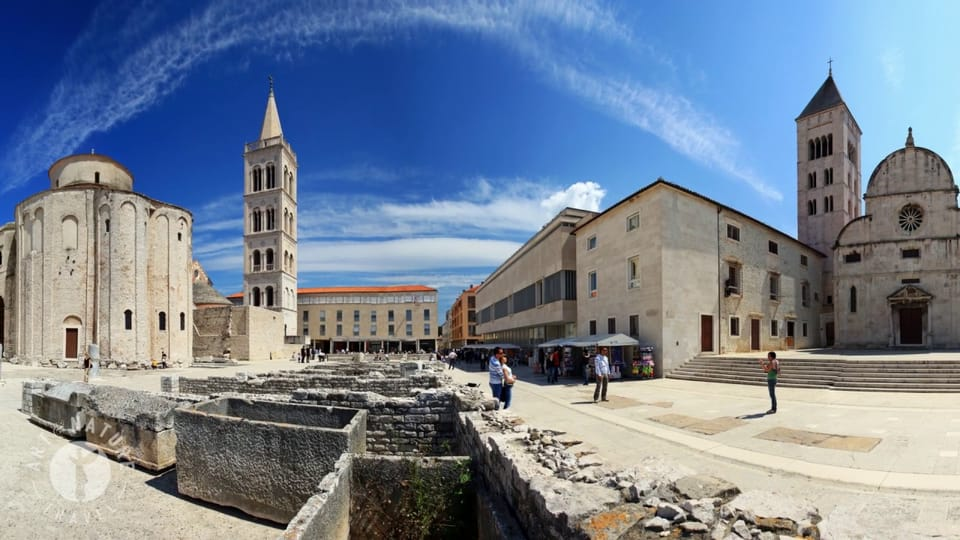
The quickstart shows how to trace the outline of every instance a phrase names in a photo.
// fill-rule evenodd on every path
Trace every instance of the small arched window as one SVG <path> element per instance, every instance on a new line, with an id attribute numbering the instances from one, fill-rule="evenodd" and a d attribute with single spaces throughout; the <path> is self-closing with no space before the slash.
<path id="1" fill-rule="evenodd" d="M 261 306 L 260 289 L 256 287 L 252 289 L 251 296 L 253 297 L 251 298 L 253 306 Z"/>
<path id="2" fill-rule="evenodd" d="M 267 208 L 266 211 L 266 230 L 270 231 L 275 230 L 276 226 L 275 225 L 275 215 L 276 213 L 274 208 Z"/>
<path id="3" fill-rule="evenodd" d="M 128 309 L 124 311 L 124 326 L 125 330 L 132 330 L 132 311 Z"/>
<path id="4" fill-rule="evenodd" d="M 253 219 L 252 228 L 253 232 L 260 232 L 262 229 L 262 214 L 261 209 L 257 208 L 253 210 Z"/>
<path id="5" fill-rule="evenodd" d="M 849 294 L 850 294 L 850 313 L 857 313 L 857 290 L 855 286 L 851 286 Z"/>
<path id="6" fill-rule="evenodd" d="M 266 189 L 276 189 L 275 168 L 274 164 L 268 164 L 266 167 Z"/>
<path id="7" fill-rule="evenodd" d="M 808 160 L 812 160 L 815 159 L 815 148 L 813 140 L 808 140 Z"/>
<path id="8" fill-rule="evenodd" d="M 827 139 L 827 149 L 828 147 L 827 155 L 833 155 L 833 145 L 832 134 L 828 134 Z"/>
<path id="9" fill-rule="evenodd" d="M 252 257 L 252 272 L 259 272 L 261 269 L 261 254 L 259 250 L 254 250 Z"/>
<path id="10" fill-rule="evenodd" d="M 816 138 L 816 157 L 818 158 L 822 157 L 822 151 L 821 142 L 820 138 Z"/>
<path id="11" fill-rule="evenodd" d="M 159 314 L 158 323 L 158 327 L 160 331 L 166 331 L 167 327 L 166 313 L 161 311 Z"/>
<path id="12" fill-rule="evenodd" d="M 267 271 L 272 271 L 274 263 L 274 252 L 272 248 L 267 248 L 266 253 L 265 262 Z"/>
<path id="13" fill-rule="evenodd" d="M 270 307 L 274 305 L 274 291 L 273 287 L 266 287 L 265 292 L 266 290 L 266 306 Z"/>
<path id="14" fill-rule="evenodd" d="M 180 330 L 183 331 L 185 330 L 186 326 L 185 314 L 184 312 L 180 312 L 179 316 L 180 320 Z"/>
<path id="15" fill-rule="evenodd" d="M 259 167 L 255 167 L 252 172 L 253 178 L 253 192 L 263 191 L 263 170 Z"/>

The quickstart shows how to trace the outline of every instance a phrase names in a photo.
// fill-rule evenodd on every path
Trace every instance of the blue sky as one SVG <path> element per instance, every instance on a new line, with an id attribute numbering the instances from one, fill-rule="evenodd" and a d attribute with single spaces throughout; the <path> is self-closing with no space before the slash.
<path id="1" fill-rule="evenodd" d="M 267 94 L 267 74 L 273 74 L 283 130 L 299 157 L 299 286 L 423 284 L 439 288 L 441 316 L 461 290 L 482 280 L 564 205 L 600 211 L 661 176 L 747 213 L 792 235 L 796 230 L 796 149 L 794 120 L 825 79 L 830 57 L 836 82 L 863 131 L 862 160 L 864 188 L 876 163 L 903 143 L 909 125 L 918 144 L 940 153 L 954 168 L 960 159 L 960 59 L 955 31 L 960 5 L 954 2 L 608 2 L 597 0 L 323 2 L 319 1 L 73 2 L 38 0 L 7 5 L 0 43 L 5 80 L 0 90 L 0 222 L 12 221 L 16 203 L 49 186 L 45 170 L 61 156 L 94 150 L 119 160 L 135 174 L 135 190 L 194 212 L 194 254 L 225 295 L 242 289 L 242 144 L 257 139 Z"/>

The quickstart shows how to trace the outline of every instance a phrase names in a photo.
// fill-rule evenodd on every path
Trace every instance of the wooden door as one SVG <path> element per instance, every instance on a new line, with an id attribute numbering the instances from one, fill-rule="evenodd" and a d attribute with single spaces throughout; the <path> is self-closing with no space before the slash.
<path id="1" fill-rule="evenodd" d="M 831 348 L 834 344 L 835 338 L 835 327 L 833 322 L 827 322 L 825 326 L 825 330 L 826 346 Z"/>
<path id="2" fill-rule="evenodd" d="M 66 328 L 65 343 L 65 358 L 77 358 L 78 346 L 78 329 L 74 328 Z"/>
<path id="3" fill-rule="evenodd" d="M 701 352 L 713 352 L 713 330 L 712 315 L 701 315 L 701 328 L 700 332 L 701 336 Z"/>
<path id="4" fill-rule="evenodd" d="M 750 319 L 751 333 L 751 350 L 756 351 L 760 350 L 760 319 Z"/>
<path id="5" fill-rule="evenodd" d="M 922 308 L 902 308 L 899 310 L 900 328 L 900 345 L 923 345 L 922 316 Z"/>

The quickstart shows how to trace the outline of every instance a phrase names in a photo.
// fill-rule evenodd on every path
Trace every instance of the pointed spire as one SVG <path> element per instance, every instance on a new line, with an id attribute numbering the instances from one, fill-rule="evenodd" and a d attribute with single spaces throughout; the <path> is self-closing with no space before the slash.
<path id="1" fill-rule="evenodd" d="M 844 103 L 839 91 L 832 77 L 832 68 L 831 68 L 826 79 L 814 96 L 801 113 L 798 118 L 801 118 L 830 109 L 836 106 Z"/>
<path id="2" fill-rule="evenodd" d="M 263 140 L 283 135 L 273 89 L 273 78 L 269 75 L 269 93 L 265 112 L 259 139 Z"/>
<path id="3" fill-rule="evenodd" d="M 912 127 L 908 127 L 908 135 L 905 144 L 906 147 L 914 147 L 914 141 L 912 133 Z"/>

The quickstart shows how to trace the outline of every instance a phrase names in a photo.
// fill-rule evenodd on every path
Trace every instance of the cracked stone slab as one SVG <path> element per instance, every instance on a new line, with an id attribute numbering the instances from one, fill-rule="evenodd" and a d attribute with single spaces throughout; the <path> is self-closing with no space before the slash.
<path id="1" fill-rule="evenodd" d="M 770 429 L 754 436 L 758 438 L 773 441 L 827 449 L 861 452 L 870 452 L 883 439 L 872 437 L 848 436 L 799 430 L 779 427 Z"/>

